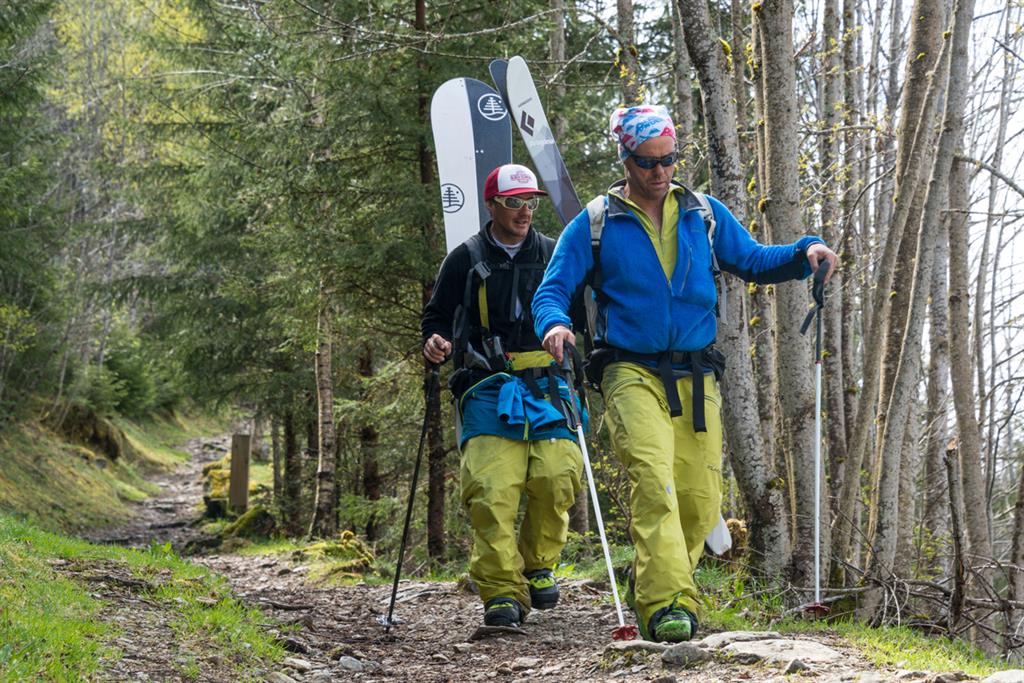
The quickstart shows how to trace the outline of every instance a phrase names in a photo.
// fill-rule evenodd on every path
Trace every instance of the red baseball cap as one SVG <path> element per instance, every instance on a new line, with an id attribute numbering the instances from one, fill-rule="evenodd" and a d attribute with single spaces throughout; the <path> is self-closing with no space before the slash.
<path id="1" fill-rule="evenodd" d="M 484 190 L 484 200 L 491 200 L 495 195 L 510 196 L 522 194 L 539 194 L 546 195 L 547 193 L 540 189 L 536 177 L 532 171 L 523 165 L 515 164 L 505 164 L 494 169 L 486 179 Z"/>

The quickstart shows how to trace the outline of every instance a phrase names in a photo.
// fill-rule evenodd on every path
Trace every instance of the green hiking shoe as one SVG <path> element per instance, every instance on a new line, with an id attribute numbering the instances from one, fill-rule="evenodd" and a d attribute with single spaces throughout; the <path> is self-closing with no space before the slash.
<path id="1" fill-rule="evenodd" d="M 656 642 L 670 642 L 674 643 L 688 641 L 696 635 L 698 624 L 696 616 L 688 610 L 679 606 L 674 602 L 669 606 L 658 610 L 651 618 L 646 629 L 646 633 L 642 632 L 642 638 Z"/>
<path id="2" fill-rule="evenodd" d="M 518 627 L 523 619 L 522 614 L 523 611 L 518 601 L 512 598 L 504 597 L 496 597 L 489 600 L 485 603 L 484 624 L 490 626 Z"/>
<path id="3" fill-rule="evenodd" d="M 540 569 L 525 573 L 528 583 L 532 607 L 539 610 L 550 609 L 556 606 L 559 598 L 559 589 L 551 569 Z"/>

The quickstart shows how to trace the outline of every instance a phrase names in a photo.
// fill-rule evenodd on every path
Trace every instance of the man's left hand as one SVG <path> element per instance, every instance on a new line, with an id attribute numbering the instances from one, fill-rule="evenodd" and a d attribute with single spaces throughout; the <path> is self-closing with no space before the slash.
<path id="1" fill-rule="evenodd" d="M 826 276 L 825 283 L 833 276 L 838 264 L 838 257 L 825 243 L 815 242 L 808 247 L 806 251 L 806 256 L 813 272 L 816 272 L 822 259 L 827 260 L 830 264 L 830 269 Z"/>

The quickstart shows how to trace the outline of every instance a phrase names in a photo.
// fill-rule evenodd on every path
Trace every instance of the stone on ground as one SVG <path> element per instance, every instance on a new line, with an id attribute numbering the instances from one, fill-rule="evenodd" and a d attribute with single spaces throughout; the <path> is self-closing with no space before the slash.
<path id="1" fill-rule="evenodd" d="M 705 650 L 692 643 L 682 642 L 673 645 L 664 651 L 662 655 L 662 661 L 665 666 L 691 668 L 699 665 L 711 659 L 712 655 Z"/>
<path id="2" fill-rule="evenodd" d="M 997 672 L 983 679 L 980 683 L 1024 683 L 1024 670 L 1020 669 L 1009 670 Z"/>
<path id="3" fill-rule="evenodd" d="M 781 634 L 773 631 L 765 631 L 761 632 L 753 631 L 731 631 L 719 633 L 711 634 L 693 643 L 699 646 L 713 649 L 719 649 L 731 643 L 775 639 L 781 638 Z"/>
<path id="4" fill-rule="evenodd" d="M 744 663 L 753 663 L 759 661 L 765 661 L 777 663 L 784 663 L 794 659 L 799 659 L 806 663 L 829 663 L 838 661 L 843 657 L 839 652 L 827 646 L 813 641 L 786 639 L 772 639 L 766 640 L 732 642 L 721 649 L 736 661 Z"/>
<path id="5" fill-rule="evenodd" d="M 629 652 L 648 652 L 661 653 L 669 649 L 670 644 L 666 643 L 660 643 L 643 640 L 634 640 L 630 641 L 614 641 L 605 646 L 604 651 L 605 654 L 621 654 Z"/>

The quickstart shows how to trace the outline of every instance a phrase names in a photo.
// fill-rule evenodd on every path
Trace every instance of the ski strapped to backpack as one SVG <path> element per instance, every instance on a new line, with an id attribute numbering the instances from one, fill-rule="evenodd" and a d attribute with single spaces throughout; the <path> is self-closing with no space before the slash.
<path id="1" fill-rule="evenodd" d="M 703 371 L 697 371 L 707 366 L 712 368 L 719 378 L 724 371 L 724 358 L 721 353 L 711 347 L 691 352 L 664 352 L 656 354 L 642 354 L 606 347 L 589 352 L 588 371 L 589 380 L 599 389 L 601 375 L 606 364 L 614 361 L 655 362 L 665 390 L 671 417 L 678 417 L 683 413 L 675 381 L 674 364 L 690 363 L 693 380 L 693 423 L 695 432 L 705 432 Z M 586 207 L 590 226 L 591 246 L 594 266 L 588 279 L 598 301 L 602 298 L 603 277 L 600 265 L 601 242 L 607 214 L 607 195 L 599 195 L 590 201 Z M 699 204 L 698 208 L 705 224 L 711 258 L 713 276 L 718 284 L 717 310 L 722 321 L 726 320 L 725 286 L 721 281 L 722 274 L 714 250 L 714 239 L 717 222 L 707 196 L 701 193 L 689 191 Z M 587 298 L 586 305 L 588 352 L 594 347 L 593 337 L 597 321 L 597 300 Z"/>

